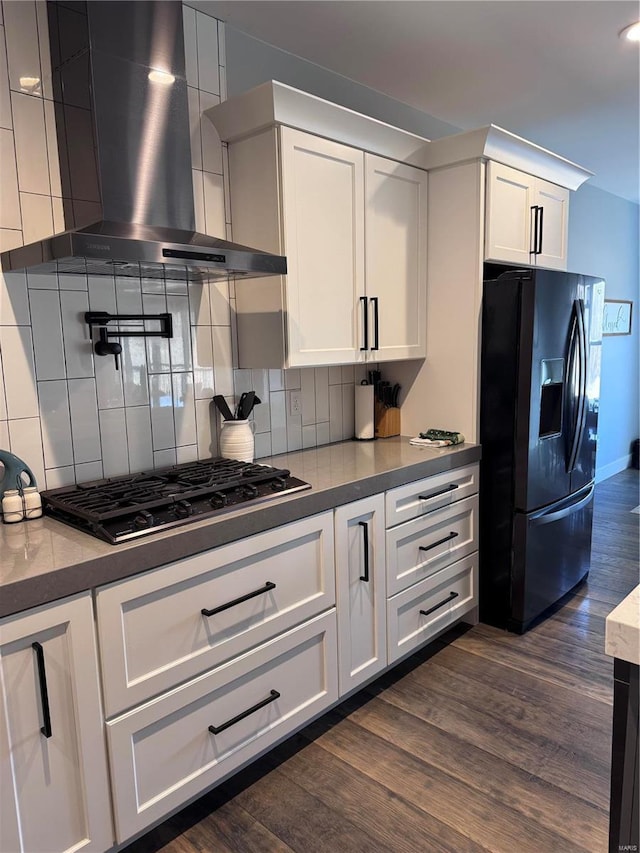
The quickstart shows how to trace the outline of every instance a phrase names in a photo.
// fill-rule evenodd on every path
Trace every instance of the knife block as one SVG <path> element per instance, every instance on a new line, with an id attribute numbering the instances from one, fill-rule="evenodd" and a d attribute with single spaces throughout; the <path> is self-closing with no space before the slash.
<path id="1" fill-rule="evenodd" d="M 400 435 L 400 407 L 387 408 L 379 401 L 375 399 L 375 433 L 376 437 L 382 438 Z"/>

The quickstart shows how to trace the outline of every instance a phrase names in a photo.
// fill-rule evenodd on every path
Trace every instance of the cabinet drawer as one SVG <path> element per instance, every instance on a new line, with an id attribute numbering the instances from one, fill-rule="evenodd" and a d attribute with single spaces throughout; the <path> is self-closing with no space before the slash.
<path id="1" fill-rule="evenodd" d="M 454 503 L 386 531 L 387 594 L 392 595 L 431 575 L 453 562 L 478 549 L 478 495 Z"/>
<path id="2" fill-rule="evenodd" d="M 335 591 L 332 512 L 328 512 L 272 530 L 97 590 L 98 623 L 104 679 L 105 707 L 107 717 L 160 693 L 255 646 L 334 605 Z M 218 611 L 209 616 L 202 614 L 203 609 Z"/>
<path id="3" fill-rule="evenodd" d="M 434 509 L 444 506 L 478 492 L 479 465 L 476 463 L 469 466 L 431 476 L 388 491 L 385 500 L 386 522 L 387 528 L 420 516 Z"/>
<path id="4" fill-rule="evenodd" d="M 335 610 L 331 610 L 252 651 L 107 724 L 107 738 L 110 751 L 117 841 L 121 842 L 216 782 L 277 742 L 337 700 L 337 651 Z M 209 730 L 210 726 L 219 728 L 217 734 Z"/>
<path id="5" fill-rule="evenodd" d="M 390 598 L 387 603 L 388 645 L 388 658 L 390 665 L 454 622 L 477 603 L 477 552 L 438 572 L 425 580 Z"/>

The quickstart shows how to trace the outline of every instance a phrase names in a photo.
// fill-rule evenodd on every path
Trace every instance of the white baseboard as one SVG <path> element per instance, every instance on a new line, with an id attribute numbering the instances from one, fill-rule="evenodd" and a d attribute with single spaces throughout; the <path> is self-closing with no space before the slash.
<path id="1" fill-rule="evenodd" d="M 629 467 L 631 463 L 631 454 L 628 454 L 615 460 L 615 461 L 601 467 L 597 467 L 595 479 L 596 483 L 600 482 L 612 476 Z"/>

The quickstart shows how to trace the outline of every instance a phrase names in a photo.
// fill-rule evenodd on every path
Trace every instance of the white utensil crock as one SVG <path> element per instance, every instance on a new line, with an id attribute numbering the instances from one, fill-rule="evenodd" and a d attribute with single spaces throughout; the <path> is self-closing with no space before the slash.
<path id="1" fill-rule="evenodd" d="M 223 420 L 219 442 L 221 456 L 227 458 L 245 462 L 254 462 L 254 443 L 253 422 L 245 420 Z"/>

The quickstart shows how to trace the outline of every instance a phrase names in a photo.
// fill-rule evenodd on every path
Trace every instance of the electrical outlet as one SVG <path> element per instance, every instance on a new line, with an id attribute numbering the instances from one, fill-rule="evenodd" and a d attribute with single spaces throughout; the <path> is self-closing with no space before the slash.
<path id="1" fill-rule="evenodd" d="M 298 390 L 292 390 L 290 393 L 290 415 L 302 415 L 302 407 L 301 392 Z"/>

